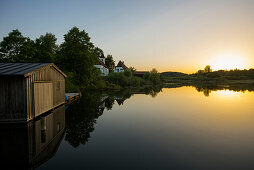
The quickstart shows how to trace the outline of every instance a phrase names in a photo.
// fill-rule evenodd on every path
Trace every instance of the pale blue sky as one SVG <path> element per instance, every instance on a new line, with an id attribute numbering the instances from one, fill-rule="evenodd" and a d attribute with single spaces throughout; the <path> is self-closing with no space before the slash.
<path id="1" fill-rule="evenodd" d="M 220 61 L 215 59 L 222 56 L 233 55 L 235 61 L 241 62 L 248 67 L 254 67 L 254 50 L 253 46 L 254 42 L 254 0 L 127 0 L 82 0 L 35 0 L 29 1 L 15 0 L 0 0 L 0 40 L 12 30 L 17 28 L 26 36 L 34 39 L 47 32 L 55 34 L 60 44 L 63 40 L 63 36 L 71 27 L 76 26 L 87 31 L 89 34 L 93 43 L 103 49 L 106 54 L 111 53 L 117 62 L 119 59 L 124 60 L 127 66 L 133 66 L 140 70 L 149 70 L 155 67 L 160 71 L 164 71 L 168 70 L 177 71 L 193 72 L 209 63 L 216 68 L 216 62 Z"/>

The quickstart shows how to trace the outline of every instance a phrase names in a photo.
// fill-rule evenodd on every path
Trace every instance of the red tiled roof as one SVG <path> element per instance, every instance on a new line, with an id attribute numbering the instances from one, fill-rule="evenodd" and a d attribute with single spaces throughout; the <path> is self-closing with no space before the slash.
<path id="1" fill-rule="evenodd" d="M 128 68 L 124 63 L 125 62 L 120 61 L 119 62 L 116 67 L 121 67 L 125 70 L 129 69 Z"/>
<path id="2" fill-rule="evenodd" d="M 101 60 L 97 60 L 99 61 L 95 64 L 97 65 L 101 65 L 105 67 L 106 69 L 107 67 Z"/>

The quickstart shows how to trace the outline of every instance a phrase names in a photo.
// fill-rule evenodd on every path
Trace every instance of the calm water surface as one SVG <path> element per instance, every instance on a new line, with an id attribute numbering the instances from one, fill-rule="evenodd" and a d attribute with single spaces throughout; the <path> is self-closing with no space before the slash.
<path id="1" fill-rule="evenodd" d="M 238 169 L 254 169 L 254 92 L 236 92 L 228 90 L 220 90 L 216 91 L 206 90 L 197 91 L 194 87 L 181 87 L 179 88 L 162 88 L 161 92 L 149 91 L 141 91 L 135 93 L 126 91 L 115 94 L 84 94 L 81 100 L 68 107 L 65 112 L 65 133 L 55 154 L 47 161 L 41 164 L 37 169 Z"/>

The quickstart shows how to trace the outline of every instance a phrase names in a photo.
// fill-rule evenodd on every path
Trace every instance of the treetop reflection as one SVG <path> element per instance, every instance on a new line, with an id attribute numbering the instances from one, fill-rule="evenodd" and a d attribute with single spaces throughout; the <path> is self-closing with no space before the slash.
<path id="1" fill-rule="evenodd" d="M 162 87 L 147 87 L 140 89 L 124 89 L 119 91 L 111 92 L 98 92 L 93 91 L 84 93 L 84 94 L 80 100 L 70 105 L 66 111 L 66 132 L 65 139 L 68 143 L 74 147 L 77 147 L 82 144 L 86 144 L 86 143 L 90 137 L 90 133 L 94 131 L 94 125 L 96 124 L 97 120 L 103 113 L 105 109 L 110 110 L 112 109 L 114 104 L 123 105 L 125 102 L 127 100 L 136 94 L 143 94 L 148 95 L 154 98 L 162 91 Z M 254 91 L 253 86 L 246 86 L 242 85 L 238 86 L 230 86 L 225 87 L 221 86 L 205 86 L 199 85 L 194 87 L 198 92 L 202 92 L 207 98 L 214 91 L 239 92 Z M 170 87 L 168 86 L 165 88 L 177 88 L 182 86 L 176 85 L 170 85 Z"/>

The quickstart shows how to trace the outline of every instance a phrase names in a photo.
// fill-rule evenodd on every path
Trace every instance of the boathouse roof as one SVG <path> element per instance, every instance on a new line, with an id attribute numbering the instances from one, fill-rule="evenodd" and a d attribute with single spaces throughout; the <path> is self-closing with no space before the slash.
<path id="1" fill-rule="evenodd" d="M 44 67 L 51 66 L 53 67 L 65 77 L 67 77 L 57 66 L 52 63 L 0 63 L 0 76 L 27 76 L 27 73 L 29 73 L 38 69 L 40 69 Z"/>

